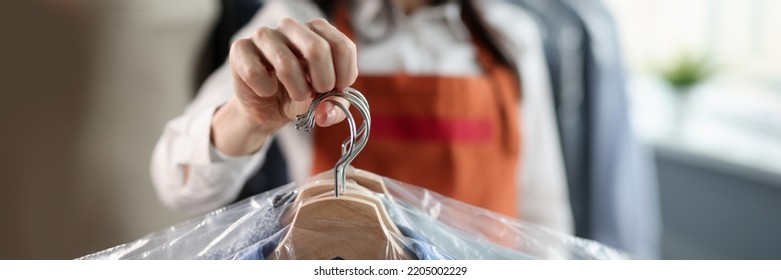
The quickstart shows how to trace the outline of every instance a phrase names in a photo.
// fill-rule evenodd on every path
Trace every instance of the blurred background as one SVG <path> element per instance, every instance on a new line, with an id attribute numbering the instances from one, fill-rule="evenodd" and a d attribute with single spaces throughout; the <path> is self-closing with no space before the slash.
<path id="1" fill-rule="evenodd" d="M 71 259 L 130 241 L 190 218 L 163 207 L 156 197 L 149 175 L 149 162 L 153 147 L 166 121 L 180 114 L 207 73 L 220 62 L 211 43 L 214 31 L 225 26 L 224 12 L 232 0 L 148 0 L 72 1 L 42 0 L 34 1 L 0 1 L 0 134 L 0 259 Z M 781 16 L 781 1 L 767 0 L 604 0 L 618 29 L 624 58 L 633 129 L 654 150 L 662 215 L 661 258 L 676 259 L 781 259 L 781 214 L 781 189 L 781 51 Z"/>
<path id="2" fill-rule="evenodd" d="M 677 259 L 781 259 L 781 245 L 776 240 L 781 234 L 781 216 L 772 213 L 781 213 L 781 51 L 781 37 L 776 35 L 781 28 L 781 2 L 761 0 L 655 0 L 637 1 L 607 0 L 606 5 L 610 7 L 620 30 L 628 75 L 628 93 L 630 98 L 634 128 L 644 141 L 654 146 L 663 223 L 661 257 Z"/>

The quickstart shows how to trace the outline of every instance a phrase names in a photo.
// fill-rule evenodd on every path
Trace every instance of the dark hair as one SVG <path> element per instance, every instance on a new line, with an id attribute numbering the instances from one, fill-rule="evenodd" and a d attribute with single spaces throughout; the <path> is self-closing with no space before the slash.
<path id="1" fill-rule="evenodd" d="M 490 31 L 484 20 L 477 11 L 475 5 L 475 1 L 467 0 L 458 0 L 462 7 L 464 23 L 471 29 L 473 36 L 476 36 L 476 39 L 487 47 L 495 58 L 501 63 L 514 69 L 514 65 L 510 63 L 510 59 L 503 54 L 498 47 L 498 46 L 493 40 L 492 36 L 489 35 Z"/>

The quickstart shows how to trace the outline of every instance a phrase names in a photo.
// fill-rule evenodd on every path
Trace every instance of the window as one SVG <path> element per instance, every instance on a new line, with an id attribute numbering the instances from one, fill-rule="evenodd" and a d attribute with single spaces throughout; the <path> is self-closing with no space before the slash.
<path id="1" fill-rule="evenodd" d="M 777 36 L 781 26 L 781 0 L 606 0 L 605 3 L 612 11 L 620 32 L 628 74 L 628 90 L 632 106 L 633 122 L 641 137 L 653 144 L 695 153 L 781 174 L 781 50 L 781 36 Z M 678 87 L 672 85 L 671 81 L 677 81 Z"/>

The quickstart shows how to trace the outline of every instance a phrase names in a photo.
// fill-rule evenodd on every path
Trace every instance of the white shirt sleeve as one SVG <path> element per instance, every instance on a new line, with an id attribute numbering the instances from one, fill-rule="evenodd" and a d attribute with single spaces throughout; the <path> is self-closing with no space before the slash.
<path id="1" fill-rule="evenodd" d="M 207 80 L 196 99 L 189 106 L 184 114 L 168 122 L 154 150 L 151 165 L 151 175 L 159 197 L 168 207 L 191 213 L 199 213 L 215 209 L 235 199 L 243 183 L 257 168 L 263 160 L 268 143 L 254 154 L 240 157 L 222 157 L 211 143 L 210 136 L 212 116 L 217 108 L 226 102 L 232 93 L 231 88 L 230 71 L 223 66 Z"/>
<path id="2" fill-rule="evenodd" d="M 151 177 L 159 197 L 164 204 L 171 208 L 194 214 L 209 211 L 225 205 L 234 200 L 249 177 L 256 172 L 263 163 L 271 140 L 267 142 L 257 153 L 238 157 L 230 157 L 220 153 L 211 143 L 210 138 L 212 117 L 215 111 L 229 99 L 233 93 L 231 72 L 228 64 L 224 64 L 206 80 L 193 101 L 185 110 L 183 114 L 167 123 L 162 134 L 155 147 L 150 166 Z M 310 4 L 303 4 L 299 8 L 277 2 L 269 2 L 253 18 L 249 23 L 238 32 L 234 39 L 248 37 L 261 26 L 275 26 L 283 17 L 288 16 L 307 21 L 316 12 L 316 8 Z M 298 137 L 294 133 L 285 133 L 285 138 Z M 302 168 L 297 168 L 295 173 L 299 178 Z M 288 152 L 296 148 L 283 145 Z"/>

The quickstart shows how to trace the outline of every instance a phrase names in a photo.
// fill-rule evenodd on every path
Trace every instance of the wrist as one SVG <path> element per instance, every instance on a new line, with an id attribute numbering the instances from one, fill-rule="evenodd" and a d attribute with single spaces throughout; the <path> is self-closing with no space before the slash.
<path id="1" fill-rule="evenodd" d="M 211 143 L 222 153 L 231 156 L 240 156 L 254 153 L 258 151 L 273 133 L 263 129 L 258 125 L 251 121 L 241 110 L 241 106 L 235 98 L 231 98 L 230 100 L 216 110 L 213 116 L 211 124 Z"/>

